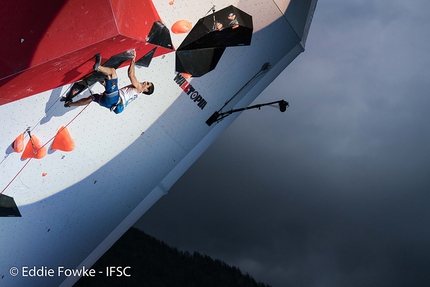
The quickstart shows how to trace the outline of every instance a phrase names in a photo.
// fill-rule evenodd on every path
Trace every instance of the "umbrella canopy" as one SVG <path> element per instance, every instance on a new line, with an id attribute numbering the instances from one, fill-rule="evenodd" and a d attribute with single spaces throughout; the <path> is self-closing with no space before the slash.
<path id="1" fill-rule="evenodd" d="M 252 16 L 233 6 L 229 6 L 219 11 L 213 13 L 199 20 L 178 48 L 176 52 L 176 71 L 188 73 L 196 77 L 202 76 L 215 68 L 226 47 L 250 45 L 253 31 Z"/>

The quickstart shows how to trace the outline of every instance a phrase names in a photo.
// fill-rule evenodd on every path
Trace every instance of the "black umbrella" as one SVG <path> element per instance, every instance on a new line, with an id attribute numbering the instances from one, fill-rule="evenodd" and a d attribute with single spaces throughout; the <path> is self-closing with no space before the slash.
<path id="1" fill-rule="evenodd" d="M 233 6 L 229 6 L 217 12 L 213 9 L 211 9 L 213 13 L 199 20 L 178 48 L 176 52 L 176 71 L 188 73 L 196 77 L 201 76 L 214 69 L 222 55 L 226 47 L 250 45 L 253 31 L 252 16 Z"/>

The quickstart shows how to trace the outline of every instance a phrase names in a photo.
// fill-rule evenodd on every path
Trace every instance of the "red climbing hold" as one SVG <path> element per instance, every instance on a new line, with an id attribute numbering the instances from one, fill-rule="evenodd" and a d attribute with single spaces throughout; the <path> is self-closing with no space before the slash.
<path id="1" fill-rule="evenodd" d="M 40 143 L 36 136 L 32 135 L 29 140 L 21 157 L 21 159 L 25 159 L 32 158 L 40 159 L 44 157 L 47 153 L 47 151 L 45 147 Z"/>
<path id="2" fill-rule="evenodd" d="M 179 20 L 172 25 L 171 30 L 174 34 L 180 34 L 187 33 L 191 30 L 192 26 L 191 22 L 190 22 L 186 20 Z"/>
<path id="3" fill-rule="evenodd" d="M 54 150 L 60 150 L 68 152 L 73 150 L 75 147 L 75 143 L 66 127 L 62 126 L 57 133 L 52 144 L 51 149 Z"/>
<path id="4" fill-rule="evenodd" d="M 24 134 L 20 134 L 15 140 L 12 145 L 13 148 L 15 152 L 19 153 L 23 151 L 24 147 Z"/>

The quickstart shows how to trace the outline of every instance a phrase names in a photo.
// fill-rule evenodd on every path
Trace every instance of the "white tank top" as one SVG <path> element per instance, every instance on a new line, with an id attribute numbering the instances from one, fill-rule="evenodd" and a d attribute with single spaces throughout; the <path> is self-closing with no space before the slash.
<path id="1" fill-rule="evenodd" d="M 137 93 L 133 85 L 129 85 L 120 89 L 119 88 L 119 93 L 121 100 L 120 104 L 124 106 L 125 107 L 130 103 L 139 97 L 139 93 Z"/>

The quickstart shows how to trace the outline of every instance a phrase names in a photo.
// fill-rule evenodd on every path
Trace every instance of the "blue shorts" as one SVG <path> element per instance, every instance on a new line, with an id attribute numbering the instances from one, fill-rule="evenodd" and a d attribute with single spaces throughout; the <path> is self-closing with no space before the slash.
<path id="1" fill-rule="evenodd" d="M 118 79 L 116 78 L 114 79 L 109 79 L 105 81 L 106 85 L 105 87 L 105 91 L 102 95 L 98 95 L 100 94 L 94 96 L 93 101 L 97 102 L 102 106 L 111 109 L 112 106 L 116 105 L 119 101 L 118 83 Z"/>

